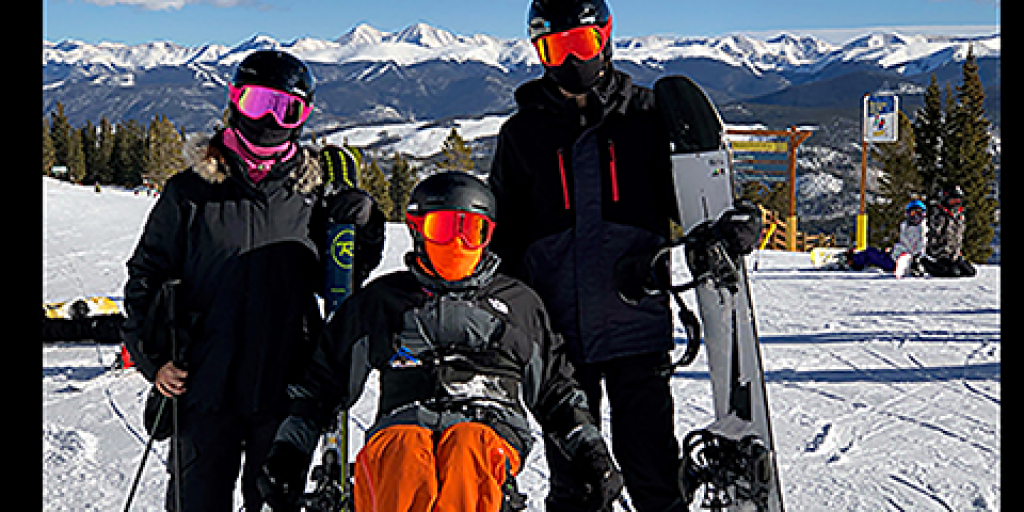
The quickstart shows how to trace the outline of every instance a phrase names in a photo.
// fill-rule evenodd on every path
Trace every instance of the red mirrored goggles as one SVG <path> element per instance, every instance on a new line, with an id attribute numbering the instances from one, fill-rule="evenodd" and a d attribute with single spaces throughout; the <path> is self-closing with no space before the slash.
<path id="1" fill-rule="evenodd" d="M 406 222 L 427 240 L 435 244 L 444 245 L 451 243 L 457 238 L 461 238 L 467 248 L 473 250 L 481 249 L 489 244 L 494 229 L 495 223 L 484 214 L 454 210 L 440 210 L 429 212 L 423 215 L 406 214 Z"/>
<path id="2" fill-rule="evenodd" d="M 305 101 L 294 95 L 274 89 L 257 85 L 244 85 L 239 88 L 229 84 L 229 94 L 231 103 L 244 115 L 255 121 L 269 112 L 282 128 L 297 128 L 307 119 L 312 110 L 312 105 L 307 105 Z"/>
<path id="3" fill-rule="evenodd" d="M 571 53 L 583 61 L 592 59 L 602 51 L 610 39 L 612 28 L 612 20 L 609 16 L 608 22 L 604 26 L 596 25 L 589 25 L 544 35 L 534 40 L 533 44 L 542 63 L 547 66 L 560 66 Z"/>

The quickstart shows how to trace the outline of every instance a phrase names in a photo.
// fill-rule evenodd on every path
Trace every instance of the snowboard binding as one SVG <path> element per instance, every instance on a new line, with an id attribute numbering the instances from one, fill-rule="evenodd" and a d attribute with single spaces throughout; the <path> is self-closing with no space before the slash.
<path id="1" fill-rule="evenodd" d="M 692 502 L 698 490 L 703 489 L 702 508 L 720 512 L 739 503 L 753 503 L 758 511 L 766 510 L 770 492 L 771 472 L 770 452 L 762 440 L 755 434 L 749 434 L 737 440 L 705 429 L 689 432 L 684 441 L 684 458 L 680 468 L 679 481 L 680 488 L 688 503 Z"/>
<path id="2" fill-rule="evenodd" d="M 680 294 L 708 283 L 717 289 L 725 289 L 734 294 L 738 293 L 740 276 L 738 260 L 739 256 L 722 235 L 723 219 L 715 223 L 705 223 L 697 226 L 685 236 L 665 243 L 652 254 L 627 255 L 620 260 L 616 269 L 616 279 L 620 297 L 626 303 L 634 305 L 645 295 L 651 296 L 666 293 L 670 295 L 678 307 L 678 318 L 686 333 L 687 343 L 684 355 L 678 360 L 659 369 L 660 374 L 666 377 L 671 376 L 676 369 L 690 365 L 699 353 L 701 338 L 701 325 L 696 316 L 683 301 Z M 656 268 L 668 258 L 672 248 L 685 246 L 687 263 L 694 278 L 689 282 L 678 285 L 666 284 L 653 277 L 657 275 Z M 636 276 L 653 276 L 640 279 Z M 635 270 L 639 266 L 642 272 Z"/>
<path id="3" fill-rule="evenodd" d="M 711 236 L 711 227 L 707 224 L 696 227 L 694 231 L 700 231 L 691 235 L 694 241 L 686 245 L 686 259 L 691 272 L 695 277 L 693 281 L 696 285 L 711 283 L 716 289 L 727 289 L 733 294 L 738 293 L 739 273 L 737 263 L 727 250 L 724 242 Z M 705 235 L 704 231 L 709 231 Z"/>

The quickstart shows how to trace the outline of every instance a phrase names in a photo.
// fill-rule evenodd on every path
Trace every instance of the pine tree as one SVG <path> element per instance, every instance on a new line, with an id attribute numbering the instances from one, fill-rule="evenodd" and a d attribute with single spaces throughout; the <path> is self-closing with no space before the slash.
<path id="1" fill-rule="evenodd" d="M 103 116 L 100 121 L 97 136 L 96 149 L 93 160 L 87 164 L 98 182 L 105 184 L 109 184 L 113 182 L 113 172 L 111 166 L 111 158 L 114 141 L 114 135 L 111 123 Z"/>
<path id="2" fill-rule="evenodd" d="M 75 183 L 82 183 L 86 173 L 85 157 L 82 149 L 81 134 L 80 130 L 72 129 L 70 132 L 70 138 L 68 142 L 66 161 L 65 163 L 68 168 L 69 178 Z"/>
<path id="3" fill-rule="evenodd" d="M 943 97 L 943 120 L 941 132 L 940 153 L 939 164 L 941 171 L 935 178 L 931 190 L 927 190 L 929 197 L 933 197 L 941 189 L 952 183 L 951 175 L 952 167 L 956 165 L 958 151 L 955 142 L 959 136 L 956 132 L 956 125 L 955 120 L 959 113 L 959 107 L 950 84 L 946 82 L 944 86 Z"/>
<path id="4" fill-rule="evenodd" d="M 72 129 L 65 112 L 65 106 L 58 101 L 53 112 L 51 112 L 50 134 L 54 149 L 54 157 L 55 165 L 68 165 L 68 155 Z"/>
<path id="5" fill-rule="evenodd" d="M 746 181 L 741 186 L 740 198 L 748 200 L 768 210 L 774 211 L 783 217 L 787 216 L 789 203 L 788 184 L 784 182 L 778 182 L 770 185 L 762 182 L 754 181 Z"/>
<path id="6" fill-rule="evenodd" d="M 456 127 L 453 127 L 442 145 L 442 152 L 443 156 L 441 161 L 437 162 L 436 167 L 439 171 L 458 171 L 469 172 L 473 171 L 475 165 L 471 159 L 472 151 L 466 142 L 459 133 Z"/>
<path id="7" fill-rule="evenodd" d="M 389 192 L 389 183 L 387 178 L 381 169 L 375 157 L 369 164 L 362 167 L 360 179 L 360 187 L 370 193 L 382 211 L 389 215 L 395 207 Z"/>
<path id="8" fill-rule="evenodd" d="M 939 86 L 934 72 L 931 77 L 931 82 L 924 95 L 924 106 L 916 112 L 913 128 L 916 154 L 914 159 L 922 184 L 922 193 L 931 194 L 936 190 L 941 172 L 941 144 L 943 132 L 943 105 Z"/>
<path id="9" fill-rule="evenodd" d="M 54 144 L 50 134 L 50 128 L 48 118 L 44 116 L 43 121 L 42 157 L 42 165 L 43 175 L 49 175 L 51 167 L 55 164 Z"/>
<path id="10" fill-rule="evenodd" d="M 131 188 L 141 184 L 146 165 L 146 140 L 144 128 L 135 120 L 129 120 L 119 123 L 115 128 L 110 163 L 112 174 L 112 183 Z"/>
<path id="11" fill-rule="evenodd" d="M 969 260 L 978 263 L 986 262 L 992 254 L 991 243 L 994 237 L 995 211 L 998 205 L 994 196 L 996 179 L 991 148 L 990 122 L 986 116 L 984 106 L 985 94 L 978 72 L 977 62 L 971 47 L 962 68 L 962 84 L 957 87 L 957 103 L 955 111 L 951 114 L 947 112 L 948 138 L 943 141 L 943 146 L 949 146 L 949 151 L 945 153 L 943 164 L 947 180 L 962 187 L 965 195 L 966 221 L 963 243 L 963 256 Z"/>
<path id="12" fill-rule="evenodd" d="M 879 194 L 883 201 L 869 206 L 870 233 L 869 244 L 876 247 L 890 247 L 899 239 L 899 226 L 904 217 L 904 206 L 912 199 L 921 197 L 921 177 L 915 162 L 915 133 L 906 114 L 899 112 L 898 140 L 893 143 L 880 143 L 872 147 L 871 156 L 882 165 L 882 175 L 879 179 Z"/>
<path id="13" fill-rule="evenodd" d="M 404 222 L 404 216 L 409 196 L 413 188 L 418 181 L 418 177 L 416 171 L 412 169 L 407 159 L 397 151 L 394 157 L 388 189 L 392 204 L 391 214 L 389 220 L 396 222 Z"/>
<path id="14" fill-rule="evenodd" d="M 145 158 L 145 173 L 144 178 L 162 188 L 168 178 L 174 174 L 184 169 L 185 164 L 182 152 L 182 143 L 179 133 L 165 115 L 157 115 L 151 122 L 147 130 Z"/>
<path id="15" fill-rule="evenodd" d="M 96 170 L 93 164 L 96 157 L 97 145 L 97 131 L 95 126 L 91 121 L 87 120 L 85 124 L 79 129 L 81 144 L 81 148 L 83 153 L 84 171 L 83 184 L 91 184 L 97 181 L 95 174 Z"/>

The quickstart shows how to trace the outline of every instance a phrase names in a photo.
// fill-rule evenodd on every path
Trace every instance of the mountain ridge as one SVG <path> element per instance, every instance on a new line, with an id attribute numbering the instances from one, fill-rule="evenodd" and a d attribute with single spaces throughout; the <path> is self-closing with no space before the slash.
<path id="1" fill-rule="evenodd" d="M 459 35 L 421 22 L 390 33 L 362 23 L 333 40 L 305 37 L 283 42 L 260 32 L 234 46 L 211 44 L 189 47 L 169 41 L 154 41 L 133 45 L 110 42 L 89 43 L 69 39 L 57 42 L 43 41 L 43 113 L 50 111 L 57 100 L 65 104 L 73 123 L 105 115 L 109 118 L 149 119 L 155 113 L 165 113 L 191 131 L 207 129 L 219 120 L 225 99 L 223 89 L 238 62 L 255 49 L 287 50 L 309 63 L 318 82 L 314 130 L 383 121 L 429 119 L 507 111 L 515 107 L 511 92 L 520 84 L 543 73 L 534 51 L 527 39 L 502 39 L 485 34 Z M 987 61 L 998 98 L 998 64 L 1001 54 L 1001 34 L 973 37 L 908 35 L 895 32 L 869 32 L 838 46 L 813 36 L 783 32 L 764 40 L 741 34 L 711 37 L 656 35 L 614 38 L 615 66 L 632 74 L 637 82 L 648 85 L 664 74 L 687 74 L 703 85 L 720 105 L 738 102 L 785 104 L 796 90 L 799 102 L 809 103 L 801 91 L 814 91 L 814 104 L 839 102 L 840 98 L 816 97 L 829 92 L 806 85 L 849 75 L 869 88 L 883 85 L 915 91 L 930 73 L 949 75 L 953 65 L 964 59 L 970 46 L 979 60 Z"/>

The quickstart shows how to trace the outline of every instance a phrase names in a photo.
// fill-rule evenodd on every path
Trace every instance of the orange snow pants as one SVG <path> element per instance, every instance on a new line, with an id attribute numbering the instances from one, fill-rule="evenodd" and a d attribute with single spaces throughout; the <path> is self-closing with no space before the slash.
<path id="1" fill-rule="evenodd" d="M 435 447 L 433 431 L 414 425 L 395 425 L 376 433 L 356 457 L 354 493 L 356 512 L 498 512 L 503 502 L 503 486 L 507 474 L 516 475 L 521 463 L 517 451 L 489 427 L 479 423 L 462 422 L 443 431 Z"/>

